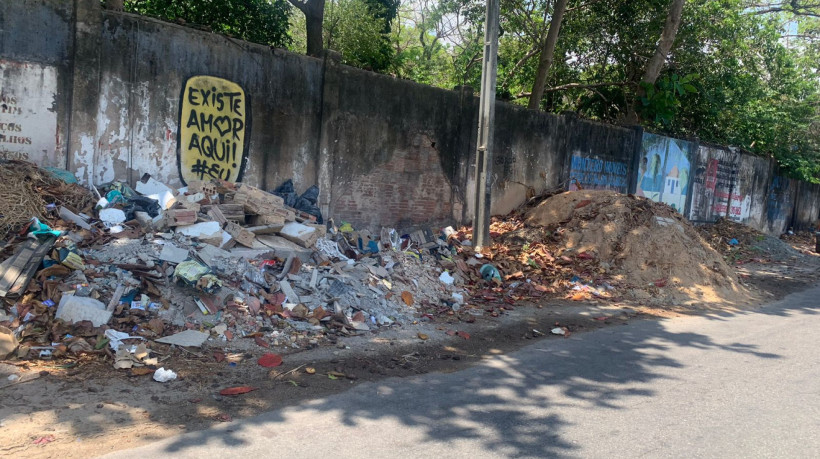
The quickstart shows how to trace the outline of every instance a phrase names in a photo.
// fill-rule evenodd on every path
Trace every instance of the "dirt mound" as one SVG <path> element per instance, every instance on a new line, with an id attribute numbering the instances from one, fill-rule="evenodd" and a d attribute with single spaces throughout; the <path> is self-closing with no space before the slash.
<path id="1" fill-rule="evenodd" d="M 524 222 L 529 227 L 543 227 L 559 244 L 558 256 L 584 255 L 598 261 L 599 272 L 605 272 L 620 286 L 628 288 L 631 296 L 640 299 L 661 298 L 678 302 L 736 302 L 748 300 L 749 295 L 723 257 L 703 240 L 696 229 L 671 207 L 642 198 L 605 191 L 579 191 L 560 194 L 545 200 L 525 213 Z"/>

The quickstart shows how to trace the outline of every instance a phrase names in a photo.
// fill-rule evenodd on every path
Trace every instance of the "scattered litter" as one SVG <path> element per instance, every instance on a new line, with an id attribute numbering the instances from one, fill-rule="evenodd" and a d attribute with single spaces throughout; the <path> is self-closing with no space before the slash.
<path id="1" fill-rule="evenodd" d="M 171 370 L 167 370 L 163 367 L 159 367 L 154 373 L 153 376 L 153 380 L 157 381 L 162 383 L 174 380 L 177 378 L 177 374 Z"/>

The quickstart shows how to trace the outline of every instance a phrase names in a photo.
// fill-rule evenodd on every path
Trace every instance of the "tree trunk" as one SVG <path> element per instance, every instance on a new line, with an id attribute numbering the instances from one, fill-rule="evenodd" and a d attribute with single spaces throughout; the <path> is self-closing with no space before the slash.
<path id="1" fill-rule="evenodd" d="M 289 2 L 302 11 L 306 19 L 306 35 L 307 55 L 318 57 L 322 56 L 323 50 L 323 21 L 325 0 L 289 0 Z"/>
<path id="2" fill-rule="evenodd" d="M 656 81 L 666 60 L 674 42 L 681 21 L 682 11 L 685 0 L 672 0 L 667 18 L 654 54 L 647 63 L 643 75 L 641 79 L 641 83 L 647 83 L 653 85 Z M 620 124 L 630 125 L 639 123 L 639 118 L 637 112 L 637 106 L 641 98 L 647 94 L 643 85 L 639 85 L 636 92 L 636 96 L 632 104 L 627 105 L 627 109 L 620 120 Z"/>
<path id="3" fill-rule="evenodd" d="M 655 83 L 665 62 L 674 42 L 681 21 L 682 11 L 685 0 L 672 0 L 667 18 L 658 44 L 654 54 L 647 64 L 641 82 L 651 84 Z"/>
<path id="4" fill-rule="evenodd" d="M 535 80 L 528 104 L 528 108 L 533 109 L 538 109 L 544 92 L 549 71 L 554 60 L 554 52 L 559 34 L 564 13 L 566 8 L 567 0 L 556 0 L 553 10 L 553 14 L 547 36 L 541 51 Z"/>

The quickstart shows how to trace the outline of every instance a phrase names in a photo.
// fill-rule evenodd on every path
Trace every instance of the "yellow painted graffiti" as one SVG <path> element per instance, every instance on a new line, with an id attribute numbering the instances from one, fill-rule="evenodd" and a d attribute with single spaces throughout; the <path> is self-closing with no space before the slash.
<path id="1" fill-rule="evenodd" d="M 247 101 L 244 91 L 238 84 L 224 79 L 208 76 L 194 76 L 187 81 L 182 94 L 180 117 L 179 153 L 178 158 L 181 177 L 184 183 L 194 180 L 217 178 L 234 182 L 241 180 L 242 168 L 246 150 L 245 145 L 247 134 Z"/>

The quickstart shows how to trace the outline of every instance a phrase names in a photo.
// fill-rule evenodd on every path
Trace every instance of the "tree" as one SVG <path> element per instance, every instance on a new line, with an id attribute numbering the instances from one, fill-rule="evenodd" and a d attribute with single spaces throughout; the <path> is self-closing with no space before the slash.
<path id="1" fill-rule="evenodd" d="M 529 101 L 528 108 L 533 109 L 538 109 L 541 99 L 543 96 L 548 74 L 553 62 L 553 57 L 564 14 L 566 8 L 567 0 L 556 0 L 554 7 L 549 29 L 540 52 L 539 61 L 535 79 Z"/>
<path id="2" fill-rule="evenodd" d="M 651 85 L 655 83 L 665 62 L 675 40 L 676 35 L 681 22 L 681 16 L 685 0 L 672 0 L 667 18 L 654 54 L 647 64 L 642 78 L 641 83 Z"/>
<path id="3" fill-rule="evenodd" d="M 306 40 L 306 51 L 308 55 L 318 57 L 322 55 L 323 51 L 323 24 L 324 18 L 325 0 L 287 0 L 305 15 Z"/>
<path id="4" fill-rule="evenodd" d="M 124 9 L 129 12 L 154 17 L 168 21 L 183 20 L 187 23 L 208 27 L 210 30 L 245 40 L 277 47 L 286 46 L 290 40 L 288 33 L 289 20 L 291 9 L 286 0 L 229 0 L 218 2 L 205 2 L 201 0 L 124 0 Z"/>
<path id="5" fill-rule="evenodd" d="M 385 30 L 384 19 L 385 15 L 379 10 L 381 6 L 365 0 L 334 0 L 327 4 L 324 25 L 324 44 L 327 49 L 332 49 L 341 53 L 343 63 L 354 66 L 374 71 L 383 71 L 391 67 L 393 51 L 391 47 Z"/>

